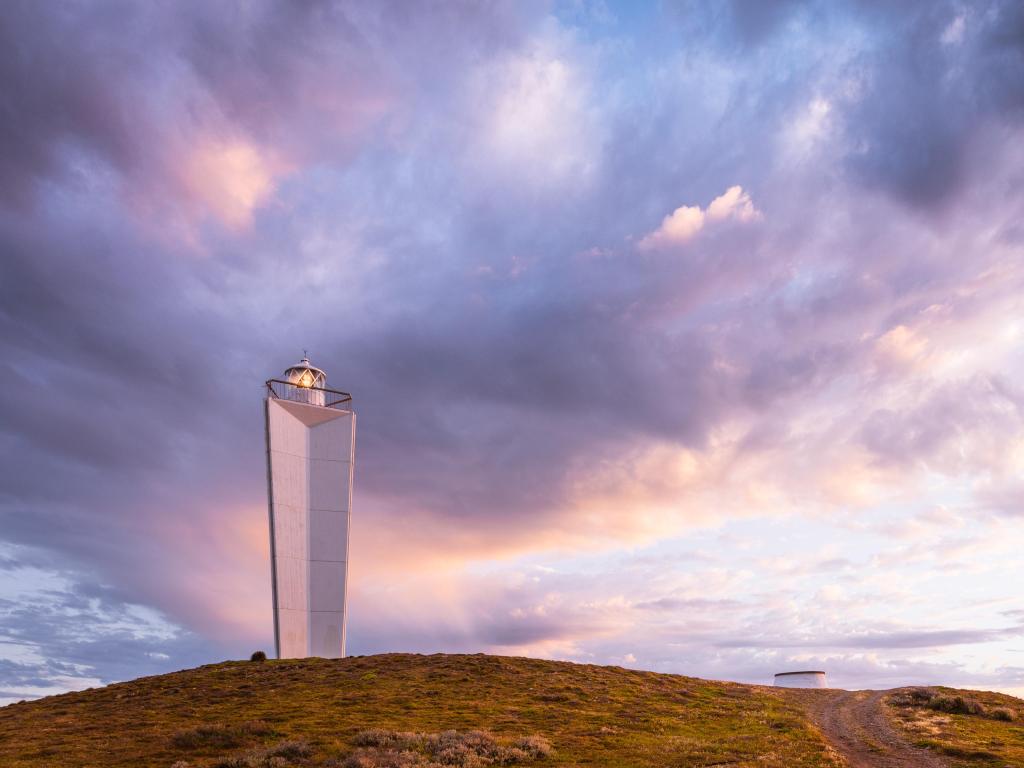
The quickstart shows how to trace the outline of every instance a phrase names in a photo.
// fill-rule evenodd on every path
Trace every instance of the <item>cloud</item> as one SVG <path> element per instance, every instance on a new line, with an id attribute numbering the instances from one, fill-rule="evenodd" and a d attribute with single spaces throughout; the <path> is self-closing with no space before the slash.
<path id="1" fill-rule="evenodd" d="M 108 681 L 178 669 L 183 662 L 198 663 L 211 651 L 205 642 L 174 625 L 149 608 L 125 602 L 118 592 L 95 582 L 87 574 L 56 568 L 44 551 L 4 547 L 20 564 L 2 570 L 3 588 L 0 594 L 0 615 L 3 627 L 0 638 L 0 704 L 99 685 Z"/>
<path id="2" fill-rule="evenodd" d="M 885 332 L 878 340 L 876 344 L 880 360 L 884 364 L 899 366 L 912 366 L 921 364 L 924 360 L 928 344 L 927 339 L 921 337 L 912 329 L 902 324 L 894 327 Z"/>
<path id="3" fill-rule="evenodd" d="M 940 206 L 963 182 L 981 127 L 1019 123 L 1024 67 L 1024 48 L 1021 35 L 1022 15 L 1019 5 L 1011 2 L 993 2 L 983 9 L 971 7 L 971 24 L 966 22 L 963 9 L 953 4 L 906 4 L 899 6 L 861 5 L 858 21 L 873 32 L 885 52 L 874 59 L 855 63 L 865 93 L 852 106 L 845 123 L 850 140 L 849 164 L 857 173 L 919 207 Z"/>
<path id="4" fill-rule="evenodd" d="M 963 12 L 953 18 L 953 19 L 943 31 L 940 37 L 940 41 L 945 45 L 955 45 L 963 42 L 966 26 L 966 16 Z"/>
<path id="5" fill-rule="evenodd" d="M 932 391 L 900 410 L 880 409 L 867 414 L 862 427 L 861 440 L 882 462 L 923 462 L 953 474 L 972 466 L 993 472 L 1016 471 L 1013 465 L 1003 470 L 1004 460 L 1011 457 L 1006 448 L 1016 441 L 1024 424 L 1021 406 L 1024 400 L 1014 386 L 1000 380 L 979 376 L 963 382 L 951 382 Z"/>
<path id="6" fill-rule="evenodd" d="M 265 157 L 250 143 L 242 141 L 230 142 L 208 142 L 196 148 L 186 162 L 185 183 L 191 194 L 226 225 L 236 229 L 250 225 L 256 208 L 266 203 L 275 189 L 278 178 L 288 167 Z"/>
<path id="7" fill-rule="evenodd" d="M 724 193 L 711 202 L 706 211 L 707 220 L 713 221 L 734 220 L 742 222 L 748 222 L 756 220 L 761 217 L 761 213 L 755 209 L 748 193 L 744 192 L 740 186 L 732 186 Z"/>
<path id="8" fill-rule="evenodd" d="M 274 3 L 258 3 L 229 10 L 189 3 L 171 13 L 162 8 L 64 9 L 58 14 L 31 5 L 17 10 L 5 31 L 32 29 L 31 39 L 8 40 L 0 72 L 19 102 L 6 125 L 0 162 L 0 188 L 9 201 L 30 206 L 41 184 L 51 180 L 74 187 L 106 178 L 104 186 L 123 196 L 126 213 L 158 220 L 157 230 L 178 219 L 191 229 L 209 215 L 232 229 L 248 225 L 254 207 L 266 201 L 280 175 L 318 150 L 346 158 L 351 146 L 394 105 L 394 89 L 388 75 L 360 45 L 359 27 L 374 20 L 329 4 L 287 7 Z"/>
<path id="9" fill-rule="evenodd" d="M 1000 628 L 1012 594 L 1021 462 L 1020 380 L 1021 200 L 1010 194 L 1024 166 L 1018 111 L 1018 14 L 1012 6 L 850 5 L 644 11 L 620 25 L 550 14 L 545 4 L 515 3 L 411 11 L 405 4 L 255 4 L 62 8 L 20 5 L 0 31 L 0 82 L 14 109 L 0 125 L 0 331 L 3 539 L 19 545 L 0 561 L 57 593 L 9 597 L 18 646 L 3 669 L 5 689 L 39 692 L 248 653 L 267 644 L 269 591 L 259 384 L 308 349 L 337 385 L 354 392 L 361 420 L 353 540 L 352 649 L 498 650 L 618 663 L 630 653 L 644 667 L 766 682 L 779 665 L 814 658 L 854 684 L 930 680 L 1010 684 L 1020 676 L 1006 661 L 1016 637 L 979 633 L 971 660 L 956 655 L 965 627 Z M 74 612 L 96 637 L 111 637 L 125 663 L 107 662 L 68 626 Z M 686 259 L 637 258 L 636 250 L 685 249 Z M 765 639 L 762 647 L 720 648 L 722 638 Z M 963 12 L 958 43 L 941 39 Z M 835 644 L 770 648 L 774 640 Z"/>
<path id="10" fill-rule="evenodd" d="M 693 238 L 710 222 L 736 221 L 746 223 L 758 220 L 762 215 L 754 206 L 750 196 L 739 186 L 732 186 L 721 195 L 712 200 L 705 211 L 698 206 L 681 206 L 664 218 L 659 228 L 646 235 L 639 241 L 638 246 L 641 250 L 657 250 L 684 244 Z"/>
<path id="11" fill-rule="evenodd" d="M 891 649 L 946 647 L 944 646 L 986 643 L 1007 638 L 1015 638 L 1024 635 L 1024 627 L 999 629 L 927 630 L 911 630 L 896 632 L 881 632 L 850 636 L 825 636 L 809 640 L 758 638 L 727 640 L 721 644 L 726 647 L 747 648 L 796 648 L 801 647 L 824 648 Z"/>
<path id="12" fill-rule="evenodd" d="M 588 127 L 594 123 L 588 114 L 586 84 L 571 60 L 560 57 L 556 42 L 525 54 L 514 56 L 496 65 L 492 71 L 480 73 L 473 89 L 486 102 L 492 103 L 481 128 L 481 145 L 473 157 L 473 162 L 488 166 L 497 172 L 537 184 L 583 184 L 591 173 L 591 165 L 597 160 L 588 141 Z"/>

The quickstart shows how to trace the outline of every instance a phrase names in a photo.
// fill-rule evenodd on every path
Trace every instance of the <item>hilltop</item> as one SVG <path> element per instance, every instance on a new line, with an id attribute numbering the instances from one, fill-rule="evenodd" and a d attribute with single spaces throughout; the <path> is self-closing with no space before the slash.
<path id="1" fill-rule="evenodd" d="M 791 691 L 600 666 L 496 656 L 391 654 L 367 657 L 223 663 L 0 708 L 0 764 L 7 768 L 142 768 L 286 768 L 290 766 L 343 766 L 357 768 L 451 765 L 622 766 L 742 766 L 806 768 L 847 765 L 829 742 L 836 742 L 832 720 L 845 712 L 843 701 L 868 702 L 854 694 L 826 691 Z M 930 710 L 928 694 L 901 694 L 893 707 L 880 704 L 909 741 L 930 741 L 938 765 L 1024 764 L 1024 730 L 1018 724 L 1024 703 L 1006 696 L 988 701 L 985 716 Z M 997 703 L 1010 714 L 990 717 Z M 855 752 L 848 765 L 859 765 Z"/>

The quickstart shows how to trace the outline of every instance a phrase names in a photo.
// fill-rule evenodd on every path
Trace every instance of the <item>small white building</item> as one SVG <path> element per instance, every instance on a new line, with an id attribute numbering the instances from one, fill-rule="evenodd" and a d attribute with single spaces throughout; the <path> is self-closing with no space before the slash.
<path id="1" fill-rule="evenodd" d="M 801 688 L 827 688 L 826 675 L 824 671 L 795 671 L 774 674 L 774 685 L 778 687 Z"/>
<path id="2" fill-rule="evenodd" d="M 305 359 L 285 371 L 281 379 L 268 380 L 265 411 L 275 643 L 278 658 L 324 657 L 337 659 L 345 655 L 347 581 L 356 420 L 349 394 L 327 388 L 325 373 Z"/>

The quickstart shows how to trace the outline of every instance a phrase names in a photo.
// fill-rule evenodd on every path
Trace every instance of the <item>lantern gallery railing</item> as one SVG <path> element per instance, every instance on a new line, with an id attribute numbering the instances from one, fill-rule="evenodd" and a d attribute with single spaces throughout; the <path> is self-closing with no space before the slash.
<path id="1" fill-rule="evenodd" d="M 352 396 L 348 393 L 331 389 L 311 386 L 307 386 L 277 379 L 271 379 L 266 382 L 269 396 L 273 398 L 298 402 L 341 410 L 352 410 Z"/>

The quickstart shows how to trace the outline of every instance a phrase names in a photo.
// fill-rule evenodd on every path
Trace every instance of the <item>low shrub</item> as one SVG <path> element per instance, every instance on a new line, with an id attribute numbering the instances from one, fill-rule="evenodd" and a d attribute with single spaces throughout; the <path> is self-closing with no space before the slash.
<path id="1" fill-rule="evenodd" d="M 344 768 L 445 768 L 452 766 L 471 768 L 520 764 L 549 756 L 552 751 L 550 743 L 540 735 L 522 737 L 509 744 L 502 744 L 491 734 L 485 731 L 447 731 L 435 734 L 386 731 L 382 729 L 372 729 L 358 733 L 352 742 L 358 748 L 340 764 Z"/>
<path id="2" fill-rule="evenodd" d="M 215 768 L 285 768 L 312 755 L 313 751 L 310 745 L 303 741 L 284 741 L 270 747 L 252 750 L 244 754 L 222 759 L 215 764 Z"/>
<path id="3" fill-rule="evenodd" d="M 530 735 L 532 736 L 523 737 L 515 741 L 513 746 L 527 754 L 532 759 L 539 759 L 549 756 L 553 751 L 550 742 L 542 736 L 538 735 Z"/>
<path id="4" fill-rule="evenodd" d="M 313 752 L 312 748 L 307 742 L 299 740 L 292 740 L 290 741 L 283 741 L 264 751 L 269 755 L 273 757 L 283 757 L 290 760 L 298 759 L 310 756 Z"/>
<path id="5" fill-rule="evenodd" d="M 262 662 L 268 660 L 265 652 L 261 650 L 257 650 L 251 654 L 250 661 L 255 662 Z"/>
<path id="6" fill-rule="evenodd" d="M 426 735 L 409 732 L 390 731 L 382 729 L 368 729 L 357 734 L 352 741 L 355 746 L 391 749 L 414 749 L 421 745 Z"/>
<path id="7" fill-rule="evenodd" d="M 334 762 L 338 768 L 433 768 L 439 764 L 427 762 L 423 756 L 412 752 L 382 752 L 375 750 L 360 750 L 348 756 L 341 762 Z"/>
<path id="8" fill-rule="evenodd" d="M 985 708 L 980 702 L 972 698 L 957 695 L 935 694 L 926 705 L 933 710 L 949 713 L 975 715 L 985 715 Z"/>
<path id="9" fill-rule="evenodd" d="M 1004 721 L 1012 721 L 1016 719 L 1016 711 L 1006 707 L 996 707 L 988 709 L 976 699 L 958 694 L 946 694 L 929 688 L 908 688 L 892 694 L 889 699 L 891 705 L 903 707 L 922 707 L 945 713 L 981 716 Z"/>
<path id="10" fill-rule="evenodd" d="M 888 701 L 895 706 L 909 707 L 920 706 L 927 706 L 931 699 L 936 695 L 936 691 L 926 688 L 909 688 L 900 690 L 890 695 Z"/>
<path id="11" fill-rule="evenodd" d="M 249 721 L 238 724 L 204 724 L 191 729 L 180 731 L 171 737 L 172 746 L 182 749 L 213 748 L 223 749 L 241 746 L 256 739 L 262 738 L 273 733 L 272 728 L 267 724 L 261 721 Z"/>

